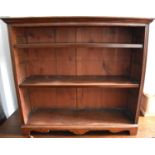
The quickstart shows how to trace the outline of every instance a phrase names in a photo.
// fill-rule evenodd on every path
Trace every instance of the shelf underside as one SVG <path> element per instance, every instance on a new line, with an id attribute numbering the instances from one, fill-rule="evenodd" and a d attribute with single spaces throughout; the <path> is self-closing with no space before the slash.
<path id="1" fill-rule="evenodd" d="M 120 43 L 30 43 L 28 44 L 18 44 L 14 45 L 14 47 L 19 48 L 41 48 L 52 47 L 56 48 L 67 47 L 90 47 L 94 48 L 92 47 L 97 48 L 143 48 L 143 44 L 136 44 Z"/>
<path id="2" fill-rule="evenodd" d="M 103 126 L 124 125 L 129 125 L 133 123 L 126 113 L 126 110 L 111 109 L 95 110 L 77 110 L 79 111 L 73 110 L 61 110 L 44 109 L 40 110 L 36 110 L 31 113 L 29 117 L 28 121 L 26 125 L 39 126 L 73 126 L 71 127 L 76 126 L 76 127 L 85 126 L 90 127 L 93 126 Z"/>
<path id="3" fill-rule="evenodd" d="M 31 76 L 27 78 L 20 84 L 20 87 L 33 87 L 42 86 L 47 87 L 45 86 L 62 87 L 74 87 L 78 86 L 95 87 L 106 87 L 130 88 L 138 88 L 139 86 L 138 82 L 126 77 L 116 76 Z"/>

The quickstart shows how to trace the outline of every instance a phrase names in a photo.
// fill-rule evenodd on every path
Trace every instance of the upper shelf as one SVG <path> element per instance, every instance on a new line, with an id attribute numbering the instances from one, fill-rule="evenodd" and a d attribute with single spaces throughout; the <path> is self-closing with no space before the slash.
<path id="1" fill-rule="evenodd" d="M 55 87 L 78 87 L 76 86 L 83 87 L 97 87 L 116 88 L 137 88 L 139 87 L 139 83 L 138 82 L 126 77 L 118 76 L 31 76 L 27 78 L 18 86 L 23 87 L 48 87 L 46 86 Z"/>
<path id="2" fill-rule="evenodd" d="M 102 48 L 143 48 L 143 44 L 134 44 L 118 43 L 34 43 L 30 44 L 15 44 L 14 47 L 17 48 L 41 48 L 52 47 L 56 48 L 67 47 L 87 47 Z"/>

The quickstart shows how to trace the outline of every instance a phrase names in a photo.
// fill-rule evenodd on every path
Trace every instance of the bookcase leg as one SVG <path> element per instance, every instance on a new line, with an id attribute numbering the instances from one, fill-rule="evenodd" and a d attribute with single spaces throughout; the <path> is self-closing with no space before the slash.
<path id="1" fill-rule="evenodd" d="M 25 137 L 30 138 L 30 130 L 24 129 L 22 129 L 22 133 L 24 136 Z"/>
<path id="2" fill-rule="evenodd" d="M 77 135 L 82 135 L 88 132 L 90 130 L 82 129 L 73 129 L 69 131 Z"/>
<path id="3" fill-rule="evenodd" d="M 138 130 L 138 128 L 133 128 L 129 130 L 130 135 L 136 135 Z"/>

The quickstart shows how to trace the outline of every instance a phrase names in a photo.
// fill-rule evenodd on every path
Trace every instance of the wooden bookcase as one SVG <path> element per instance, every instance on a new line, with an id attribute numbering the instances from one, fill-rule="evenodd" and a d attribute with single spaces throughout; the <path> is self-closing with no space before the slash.
<path id="1" fill-rule="evenodd" d="M 45 18 L 5 18 L 3 19 L 8 25 L 14 75 L 19 104 L 22 120 L 22 130 L 24 135 L 30 135 L 31 131 L 46 132 L 54 130 L 65 130 L 78 134 L 83 134 L 89 131 L 98 130 L 108 130 L 112 132 L 129 131 L 130 134 L 136 134 L 138 126 L 139 109 L 143 87 L 146 61 L 149 24 L 153 19 L 135 18 L 82 17 L 47 17 Z"/>

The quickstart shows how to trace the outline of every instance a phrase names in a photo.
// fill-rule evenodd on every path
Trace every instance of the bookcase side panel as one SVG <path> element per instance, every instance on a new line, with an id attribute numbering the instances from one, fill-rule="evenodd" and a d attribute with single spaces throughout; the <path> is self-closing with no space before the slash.
<path id="1" fill-rule="evenodd" d="M 26 65 L 25 56 L 25 52 L 21 53 L 17 50 L 14 48 L 14 44 L 16 44 L 17 40 L 17 35 L 15 29 L 10 25 L 8 25 L 9 39 L 10 43 L 11 55 L 13 68 L 13 72 L 14 76 L 15 84 L 18 100 L 18 104 L 23 124 L 26 124 L 27 121 L 30 113 L 31 109 L 30 103 L 27 97 L 28 97 L 28 93 L 18 87 L 18 84 L 25 78 L 27 73 L 26 72 Z"/>

